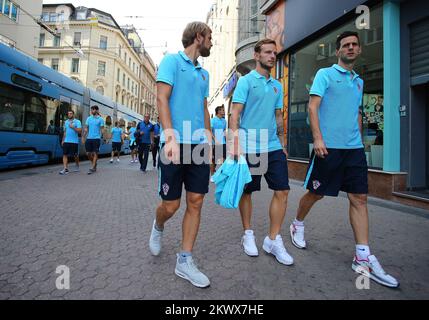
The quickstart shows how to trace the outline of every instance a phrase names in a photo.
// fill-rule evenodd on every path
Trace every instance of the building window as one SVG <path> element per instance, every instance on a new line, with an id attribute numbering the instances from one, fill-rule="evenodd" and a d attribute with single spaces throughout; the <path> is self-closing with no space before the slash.
<path id="1" fill-rule="evenodd" d="M 57 58 L 53 58 L 51 61 L 51 68 L 54 70 L 58 71 L 59 69 L 59 59 Z"/>
<path id="2" fill-rule="evenodd" d="M 55 47 L 60 47 L 61 41 L 61 34 L 57 34 L 57 36 L 54 36 L 53 45 Z"/>
<path id="3" fill-rule="evenodd" d="M 49 22 L 49 13 L 47 12 L 43 12 L 42 15 L 42 21 L 47 22 Z"/>
<path id="4" fill-rule="evenodd" d="M 72 62 L 71 73 L 79 73 L 79 58 L 72 58 Z"/>
<path id="5" fill-rule="evenodd" d="M 117 82 L 120 82 L 120 68 L 118 68 L 117 73 Z"/>
<path id="6" fill-rule="evenodd" d="M 49 13 L 49 21 L 52 22 L 56 22 L 57 20 L 58 15 L 55 13 L 51 13 L 53 12 Z"/>
<path id="7" fill-rule="evenodd" d="M 127 58 L 127 54 L 125 51 L 124 56 L 124 60 L 126 64 Z"/>
<path id="8" fill-rule="evenodd" d="M 87 11 L 85 10 L 79 10 L 78 12 L 77 10 L 76 19 L 79 20 L 86 20 Z"/>
<path id="9" fill-rule="evenodd" d="M 101 76 L 105 76 L 106 70 L 106 62 L 102 61 L 100 61 L 99 60 L 98 65 L 97 75 Z"/>
<path id="10" fill-rule="evenodd" d="M 129 58 L 129 66 L 131 69 L 131 58 Z"/>
<path id="11" fill-rule="evenodd" d="M 123 77 L 123 84 L 122 82 L 123 87 L 125 87 L 126 81 L 126 76 L 124 72 Z"/>
<path id="12" fill-rule="evenodd" d="M 38 58 L 37 61 L 41 64 L 43 64 L 44 63 L 44 59 L 42 58 Z"/>
<path id="13" fill-rule="evenodd" d="M 16 22 L 18 19 L 18 8 L 14 3 L 9 0 L 0 0 L 0 13 L 2 13 L 6 16 L 10 18 L 12 20 Z"/>
<path id="14" fill-rule="evenodd" d="M 130 90 L 130 78 L 128 78 L 127 87 L 128 90 Z"/>
<path id="15" fill-rule="evenodd" d="M 309 159 L 311 153 L 313 140 L 309 122 L 308 110 L 309 94 L 315 75 L 319 69 L 329 67 L 338 62 L 338 58 L 333 54 L 332 43 L 335 43 L 337 36 L 347 30 L 355 30 L 355 21 L 353 20 L 339 28 L 328 33 L 292 54 L 290 64 L 290 93 L 288 137 L 289 141 L 289 154 L 290 158 Z M 369 30 L 358 30 L 362 47 L 362 55 L 357 61 L 354 69 L 364 81 L 362 109 L 363 109 L 363 140 L 369 167 L 378 168 L 383 168 L 382 157 L 384 121 L 383 104 L 383 75 L 384 71 L 383 60 L 383 41 L 377 38 L 376 34 L 383 34 L 379 30 L 368 37 L 365 33 L 372 34 Z M 375 31 L 382 28 L 383 14 L 381 5 L 371 9 L 372 27 Z"/>
<path id="16" fill-rule="evenodd" d="M 100 36 L 100 49 L 107 50 L 107 42 L 108 40 L 106 36 Z"/>
<path id="17" fill-rule="evenodd" d="M 81 32 L 75 32 L 74 34 L 74 38 L 73 45 L 76 46 L 81 46 L 81 34 L 82 36 Z"/>
<path id="18" fill-rule="evenodd" d="M 122 55 L 122 48 L 120 44 L 119 46 L 119 55 L 120 59 Z"/>
<path id="19" fill-rule="evenodd" d="M 44 47 L 45 45 L 45 34 L 40 34 L 39 43 L 39 47 Z"/>

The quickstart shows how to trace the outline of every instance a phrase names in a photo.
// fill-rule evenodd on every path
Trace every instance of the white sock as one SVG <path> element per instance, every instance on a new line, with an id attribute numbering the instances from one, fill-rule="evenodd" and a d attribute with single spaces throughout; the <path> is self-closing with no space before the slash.
<path id="1" fill-rule="evenodd" d="M 370 256 L 370 250 L 369 246 L 365 245 L 356 245 L 356 255 L 359 260 L 368 260 L 368 256 Z"/>
<path id="2" fill-rule="evenodd" d="M 293 223 L 296 227 L 304 227 L 304 221 L 298 221 L 296 218 Z"/>

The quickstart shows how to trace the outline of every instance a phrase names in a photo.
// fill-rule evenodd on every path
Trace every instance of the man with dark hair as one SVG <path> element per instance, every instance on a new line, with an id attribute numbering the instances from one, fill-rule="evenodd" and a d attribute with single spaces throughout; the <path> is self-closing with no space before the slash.
<path id="1" fill-rule="evenodd" d="M 211 174 L 214 174 L 217 165 L 221 165 L 226 158 L 226 129 L 227 127 L 225 117 L 225 110 L 223 105 L 219 106 L 215 109 L 216 116 L 211 119 L 211 127 L 213 138 L 214 143 L 213 148 L 213 162 L 211 166 Z"/>
<path id="2" fill-rule="evenodd" d="M 150 115 L 145 113 L 144 120 L 138 124 L 136 132 L 138 137 L 138 157 L 140 164 L 140 169 L 144 174 L 146 171 L 149 154 L 150 148 L 153 143 L 154 126 L 150 121 Z"/>
<path id="3" fill-rule="evenodd" d="M 64 175 L 69 173 L 68 164 L 68 157 L 74 157 L 76 165 L 75 173 L 79 171 L 79 139 L 78 135 L 82 132 L 82 128 L 81 121 L 74 118 L 74 111 L 70 109 L 67 113 L 68 118 L 65 122 L 64 127 L 64 134 L 62 138 L 63 156 L 63 162 L 64 168 L 58 174 Z"/>
<path id="4" fill-rule="evenodd" d="M 104 121 L 99 114 L 99 106 L 95 105 L 91 107 L 91 115 L 87 118 L 85 127 L 84 132 L 82 136 L 82 143 L 85 144 L 85 148 L 89 159 L 91 163 L 91 167 L 88 172 L 88 175 L 95 173 L 97 168 L 97 163 L 99 150 L 101 143 L 102 134 L 102 130 L 104 126 Z"/>
<path id="5" fill-rule="evenodd" d="M 357 272 L 362 273 L 379 283 L 389 287 L 399 287 L 399 282 L 385 272 L 375 256 L 371 254 L 369 246 L 369 224 L 367 203 L 368 185 L 366 157 L 362 140 L 362 117 L 360 109 L 363 95 L 363 81 L 353 69 L 356 62 L 361 53 L 361 49 L 358 34 L 353 32 L 345 32 L 338 37 L 336 54 L 338 58 L 338 63 L 328 68 L 320 69 L 317 73 L 310 91 L 309 114 L 314 143 L 314 148 L 304 186 L 309 190 L 300 201 L 296 219 L 290 226 L 290 234 L 294 245 L 301 249 L 306 248 L 306 243 L 304 237 L 304 220 L 315 203 L 325 196 L 338 196 L 340 190 L 347 193 L 350 205 L 349 213 L 356 244 L 356 254 L 351 268 Z"/>
<path id="6" fill-rule="evenodd" d="M 284 139 L 283 112 L 283 89 L 281 83 L 270 76 L 271 69 L 275 66 L 277 53 L 275 40 L 265 39 L 257 43 L 254 50 L 254 58 L 256 62 L 256 69 L 239 79 L 233 97 L 233 105 L 230 125 L 233 135 L 229 135 L 230 151 L 234 157 L 238 157 L 243 149 L 252 175 L 252 182 L 246 185 L 239 206 L 244 232 L 242 243 L 244 251 L 248 256 L 259 256 L 254 233 L 251 227 L 252 205 L 252 193 L 261 190 L 261 179 L 263 174 L 273 194 L 269 210 L 270 224 L 268 236 L 264 239 L 262 248 L 266 252 L 273 255 L 281 264 L 292 265 L 294 261 L 285 248 L 280 232 L 285 217 L 290 186 L 289 185 L 286 146 Z M 239 127 L 242 132 L 238 133 Z"/>
<path id="7" fill-rule="evenodd" d="M 117 161 L 119 164 L 120 160 L 120 154 L 122 145 L 124 140 L 124 136 L 122 128 L 119 127 L 119 123 L 117 120 L 115 123 L 114 129 L 113 127 L 111 131 L 112 137 L 112 151 L 111 156 L 110 163 L 113 163 L 115 152 L 117 156 Z"/>
<path id="8" fill-rule="evenodd" d="M 210 285 L 209 279 L 197 267 L 193 259 L 192 252 L 198 233 L 204 196 L 208 191 L 210 172 L 210 145 L 211 141 L 210 118 L 207 106 L 207 100 L 209 89 L 209 73 L 202 68 L 197 59 L 201 56 L 208 57 L 212 46 L 211 29 L 203 22 L 194 22 L 187 25 L 182 40 L 185 50 L 175 54 L 166 55 L 159 66 L 157 81 L 157 104 L 162 127 L 160 159 L 159 164 L 159 193 L 162 199 L 156 211 L 156 217 L 153 224 L 149 245 L 151 253 L 156 256 L 161 252 L 164 224 L 179 210 L 183 185 L 186 191 L 186 208 L 182 225 L 182 247 L 180 252 L 177 256 L 175 272 L 176 275 L 191 282 L 194 286 L 204 288 Z"/>

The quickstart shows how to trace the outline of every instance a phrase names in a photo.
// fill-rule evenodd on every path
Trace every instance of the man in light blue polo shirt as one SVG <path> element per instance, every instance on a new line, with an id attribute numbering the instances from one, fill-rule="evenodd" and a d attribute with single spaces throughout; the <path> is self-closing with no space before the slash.
<path id="1" fill-rule="evenodd" d="M 68 118 L 64 125 L 64 134 L 62 139 L 63 155 L 63 162 L 64 168 L 59 172 L 62 176 L 69 173 L 68 164 L 68 157 L 74 157 L 76 165 L 75 173 L 79 171 L 79 138 L 78 134 L 82 133 L 82 128 L 81 121 L 74 118 L 74 111 L 70 109 L 67 113 Z"/>
<path id="2" fill-rule="evenodd" d="M 224 106 L 218 106 L 215 110 L 215 117 L 211 119 L 211 128 L 213 136 L 213 143 L 214 141 L 213 150 L 213 162 L 211 168 L 211 174 L 214 174 L 217 164 L 221 165 L 226 158 L 226 130 L 227 126 L 225 118 L 225 111 Z"/>
<path id="3" fill-rule="evenodd" d="M 290 233 L 293 245 L 301 249 L 306 248 L 306 243 L 304 237 L 304 220 L 315 203 L 325 196 L 338 196 L 339 191 L 347 192 L 350 205 L 350 219 L 356 243 L 356 254 L 351 268 L 357 272 L 367 275 L 376 282 L 389 287 L 399 287 L 399 282 L 385 272 L 375 256 L 371 254 L 369 246 L 369 227 L 367 203 L 368 184 L 367 173 L 368 169 L 361 135 L 362 125 L 362 117 L 360 108 L 363 94 L 363 80 L 352 70 L 361 52 L 359 33 L 347 31 L 338 36 L 336 44 L 338 63 L 328 68 L 321 69 L 317 72 L 310 93 L 309 111 L 311 128 L 314 141 L 314 148 L 304 186 L 309 190 L 300 201 L 296 219 L 290 227 Z"/>
<path id="4" fill-rule="evenodd" d="M 120 122 L 116 121 L 114 126 L 111 131 L 112 137 L 112 151 L 111 156 L 110 163 L 114 163 L 114 158 L 115 152 L 117 155 L 117 161 L 119 164 L 120 160 L 120 153 L 124 138 L 123 129 L 119 127 L 119 123 Z"/>
<path id="5" fill-rule="evenodd" d="M 182 247 L 180 252 L 177 256 L 175 274 L 189 281 L 197 287 L 206 287 L 210 285 L 209 279 L 198 269 L 193 260 L 192 252 L 199 228 L 201 212 L 204 197 L 208 190 L 210 171 L 210 146 L 211 140 L 210 119 L 207 107 L 207 100 L 209 88 L 209 73 L 202 68 L 197 59 L 201 56 L 208 57 L 212 46 L 211 30 L 205 23 L 199 22 L 188 23 L 183 33 L 182 42 L 185 49 L 177 54 L 166 55 L 159 66 L 157 81 L 158 109 L 161 122 L 161 145 L 159 168 L 159 194 L 162 200 L 157 209 L 149 243 L 150 252 L 156 256 L 160 254 L 164 224 L 174 215 L 179 208 L 183 185 L 185 186 L 187 206 L 182 225 Z"/>
<path id="6" fill-rule="evenodd" d="M 84 143 L 87 154 L 92 166 L 88 172 L 89 175 L 95 173 L 97 168 L 97 163 L 99 150 L 101 142 L 102 134 L 102 130 L 104 126 L 104 121 L 99 114 L 99 107 L 95 105 L 91 107 L 91 116 L 87 118 L 83 136 L 82 137 L 82 143 Z"/>
<path id="7" fill-rule="evenodd" d="M 252 193 L 261 190 L 261 176 L 264 175 L 270 189 L 274 191 L 269 211 L 270 223 L 269 234 L 265 237 L 262 248 L 268 253 L 272 254 L 281 263 L 285 265 L 292 265 L 294 261 L 285 248 L 280 232 L 286 212 L 288 195 L 290 189 L 289 184 L 286 151 L 286 146 L 284 142 L 283 115 L 283 91 L 281 83 L 270 76 L 271 69 L 275 66 L 277 53 L 276 42 L 270 39 L 265 39 L 258 42 L 254 49 L 254 58 L 256 62 L 256 69 L 239 79 L 232 100 L 233 104 L 230 125 L 233 135 L 229 135 L 230 143 L 229 152 L 235 157 L 239 156 L 241 152 L 245 152 L 247 161 L 252 173 L 252 182 L 246 185 L 239 205 L 244 232 L 242 243 L 244 251 L 248 256 L 258 256 L 254 232 L 251 227 L 252 205 Z"/>

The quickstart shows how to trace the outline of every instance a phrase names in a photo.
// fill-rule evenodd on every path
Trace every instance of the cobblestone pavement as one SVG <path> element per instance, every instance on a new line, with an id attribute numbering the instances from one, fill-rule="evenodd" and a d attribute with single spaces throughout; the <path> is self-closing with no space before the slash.
<path id="1" fill-rule="evenodd" d="M 238 210 L 225 210 L 213 203 L 213 184 L 204 204 L 200 230 L 194 252 L 195 261 L 210 278 L 212 285 L 206 289 L 199 289 L 174 274 L 176 254 L 180 247 L 181 223 L 184 212 L 184 205 L 166 226 L 163 251 L 159 257 L 152 257 L 148 248 L 149 233 L 158 201 L 156 170 L 141 174 L 138 164 L 129 164 L 129 157 L 123 157 L 120 164 L 109 164 L 107 159 L 100 160 L 99 170 L 95 175 L 87 176 L 88 163 L 82 163 L 82 172 L 59 176 L 60 165 L 54 165 L 0 173 L 0 299 L 206 299 L 210 300 L 295 299 L 429 299 L 429 212 L 375 199 L 370 199 L 371 247 L 387 271 L 401 280 L 400 289 L 389 289 L 372 282 L 369 290 L 357 290 L 356 285 L 357 275 L 350 269 L 354 251 L 354 241 L 348 219 L 348 201 L 344 196 L 334 199 L 325 199 L 315 208 L 306 223 L 308 249 L 301 251 L 292 246 L 288 233 L 289 225 L 295 214 L 298 202 L 304 191 L 298 182 L 292 181 L 288 211 L 282 233 L 286 246 L 295 259 L 295 266 L 289 267 L 283 266 L 260 249 L 260 257 L 249 258 L 243 253 L 240 243 L 242 232 Z M 263 191 L 254 195 L 254 229 L 259 248 L 268 230 L 268 208 L 272 192 L 263 184 Z M 70 268 L 70 290 L 56 289 L 56 267 L 64 265 Z"/>

